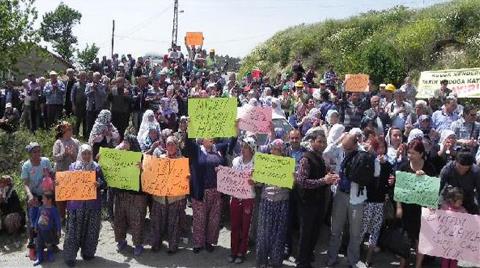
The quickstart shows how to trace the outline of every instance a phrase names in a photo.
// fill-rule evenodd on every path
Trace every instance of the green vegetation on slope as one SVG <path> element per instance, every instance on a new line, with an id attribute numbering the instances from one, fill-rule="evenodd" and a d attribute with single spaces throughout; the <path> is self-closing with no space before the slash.
<path id="1" fill-rule="evenodd" d="M 451 2 L 419 10 L 414 10 L 399 6 L 383 11 L 372 11 L 343 20 L 328 20 L 324 22 L 308 25 L 299 25 L 280 32 L 253 50 L 243 61 L 240 73 L 244 74 L 256 67 L 271 75 L 290 70 L 290 64 L 298 57 L 303 59 L 304 67 L 313 65 L 317 71 L 323 72 L 328 64 L 332 64 L 338 73 L 368 73 L 375 83 L 386 82 L 400 84 L 406 75 L 418 76 L 420 71 L 453 68 L 480 67 L 480 0 L 456 0 Z"/>

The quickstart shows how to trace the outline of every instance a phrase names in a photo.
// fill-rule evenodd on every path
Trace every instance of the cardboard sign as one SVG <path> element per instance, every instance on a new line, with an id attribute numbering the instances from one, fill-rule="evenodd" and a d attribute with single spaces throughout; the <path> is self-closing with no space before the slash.
<path id="1" fill-rule="evenodd" d="M 204 38 L 202 32 L 187 32 L 186 35 L 185 40 L 187 45 L 190 46 L 199 46 L 203 45 Z"/>
<path id="2" fill-rule="evenodd" d="M 440 89 L 440 82 L 443 80 L 448 80 L 448 88 L 460 98 L 480 98 L 480 68 L 471 68 L 469 69 L 456 69 L 433 71 L 429 71 L 421 72 L 417 90 L 418 92 L 416 98 L 429 98 L 434 96 L 435 91 Z"/>
<path id="3" fill-rule="evenodd" d="M 345 91 L 350 92 L 368 92 L 369 90 L 369 75 L 363 74 L 348 74 L 345 76 L 344 87 Z"/>
<path id="4" fill-rule="evenodd" d="M 161 197 L 166 196 L 181 196 L 189 193 L 189 178 L 190 174 L 188 158 L 168 159 L 170 158 L 158 158 L 146 154 L 143 160 L 142 185 L 142 191 Z"/>
<path id="5" fill-rule="evenodd" d="M 476 263 L 480 263 L 480 216 L 450 211 L 440 210 L 433 210 L 422 208 L 421 227 L 419 239 L 419 251 L 424 254 L 450 259 L 458 260 Z"/>
<path id="6" fill-rule="evenodd" d="M 237 98 L 198 98 L 192 99 L 191 97 L 188 101 L 188 113 L 190 117 L 188 131 L 189 138 L 205 138 L 228 137 L 232 137 L 237 135 L 235 124 L 237 113 Z"/>
<path id="7" fill-rule="evenodd" d="M 217 174 L 217 190 L 225 194 L 241 199 L 250 199 L 255 197 L 252 185 L 248 184 L 248 180 L 251 179 L 249 172 L 235 170 L 231 168 L 227 167 L 219 166 Z"/>
<path id="8" fill-rule="evenodd" d="M 255 156 L 253 180 L 257 182 L 293 189 L 294 178 L 293 175 L 295 168 L 295 158 L 277 156 L 273 155 L 260 153 L 256 153 Z"/>
<path id="9" fill-rule="evenodd" d="M 397 170 L 396 175 L 394 193 L 394 201 L 401 202 L 411 204 L 417 204 L 422 206 L 436 209 L 438 207 L 439 199 L 440 179 L 435 177 L 423 176 L 417 176 L 416 174 L 405 172 L 398 172 Z"/>
<path id="10" fill-rule="evenodd" d="M 267 134 L 271 133 L 272 113 L 272 109 L 269 107 L 259 107 L 253 106 L 255 107 L 249 107 L 246 109 L 242 110 L 242 114 L 240 116 L 240 120 L 238 125 L 240 129 L 253 132 L 257 134 Z"/>
<path id="11" fill-rule="evenodd" d="M 100 150 L 100 159 L 99 163 L 102 168 L 108 186 L 115 188 L 128 190 L 139 191 L 140 185 L 139 179 L 140 177 L 140 169 L 137 164 L 141 161 L 142 153 L 101 147 Z"/>
<path id="12" fill-rule="evenodd" d="M 58 201 L 83 200 L 95 200 L 97 196 L 96 171 L 66 171 L 64 172 L 56 172 L 55 183 L 55 200 Z"/>

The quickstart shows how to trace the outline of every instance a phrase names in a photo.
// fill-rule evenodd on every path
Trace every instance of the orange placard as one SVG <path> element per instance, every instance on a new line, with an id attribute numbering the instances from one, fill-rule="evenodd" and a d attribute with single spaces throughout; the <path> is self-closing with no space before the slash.
<path id="1" fill-rule="evenodd" d="M 190 46 L 199 46 L 203 45 L 204 38 L 202 32 L 187 32 L 186 35 L 185 40 L 187 45 Z"/>
<path id="2" fill-rule="evenodd" d="M 141 178 L 143 192 L 149 193 L 156 196 L 181 196 L 189 193 L 189 182 L 188 178 L 190 175 L 188 158 L 168 159 L 170 158 L 158 158 L 149 155 L 145 155 L 143 161 L 143 170 Z"/>
<path id="3" fill-rule="evenodd" d="M 369 75 L 363 74 L 347 74 L 345 77 L 344 87 L 345 91 L 350 92 L 368 92 L 369 90 Z"/>
<path id="4" fill-rule="evenodd" d="M 93 200 L 97 198 L 96 171 L 66 171 L 64 172 L 56 172 L 55 181 L 55 200 L 58 201 L 81 200 Z"/>

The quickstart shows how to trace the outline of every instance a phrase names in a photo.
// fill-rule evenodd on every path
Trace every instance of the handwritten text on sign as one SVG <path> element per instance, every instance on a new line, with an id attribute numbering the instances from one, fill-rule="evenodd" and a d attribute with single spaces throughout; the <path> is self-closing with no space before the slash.
<path id="1" fill-rule="evenodd" d="M 168 159 L 170 158 L 159 158 L 149 155 L 145 155 L 143 162 L 142 183 L 142 191 L 158 196 L 181 196 L 189 193 L 189 182 L 188 178 L 190 174 L 188 158 Z"/>
<path id="2" fill-rule="evenodd" d="M 396 179 L 394 191 L 394 201 L 401 202 L 411 204 L 417 204 L 425 207 L 434 208 L 438 208 L 439 198 L 439 194 L 440 182 L 439 178 L 431 177 L 425 175 L 423 176 L 417 176 L 416 174 L 405 172 L 400 172 L 396 171 Z"/>
<path id="3" fill-rule="evenodd" d="M 368 92 L 369 90 L 369 75 L 363 74 L 347 74 L 345 77 L 344 87 L 347 92 Z"/>
<path id="4" fill-rule="evenodd" d="M 205 138 L 228 137 L 236 136 L 236 131 L 235 124 L 237 113 L 237 98 L 215 98 L 211 99 L 197 98 L 197 99 L 188 99 L 188 113 L 190 117 L 188 132 L 190 138 Z"/>
<path id="5" fill-rule="evenodd" d="M 217 174 L 217 190 L 222 193 L 241 199 L 247 199 L 254 198 L 254 192 L 251 185 L 247 182 L 250 178 L 249 172 L 242 171 L 238 171 L 227 167 L 219 166 Z"/>
<path id="6" fill-rule="evenodd" d="M 138 164 L 141 160 L 142 154 L 139 152 L 135 152 L 105 148 L 101 147 L 100 150 L 100 164 L 104 173 L 106 181 L 109 187 L 128 190 L 139 191 L 140 186 L 139 183 L 140 171 Z"/>
<path id="7" fill-rule="evenodd" d="M 96 175 L 95 171 L 66 171 L 64 172 L 56 172 L 55 187 L 55 200 L 58 201 L 81 200 L 94 200 L 97 198 L 97 194 Z"/>
<path id="8" fill-rule="evenodd" d="M 254 181 L 277 186 L 288 188 L 292 189 L 294 180 L 293 174 L 295 167 L 295 162 L 294 158 L 277 156 L 273 155 L 260 153 L 256 153 L 255 156 L 253 179 Z"/>
<path id="9" fill-rule="evenodd" d="M 419 251 L 424 254 L 451 259 L 459 260 L 476 263 L 480 263 L 480 216 L 450 211 L 438 210 L 430 210 L 422 207 L 421 228 L 419 242 Z"/>
<path id="10" fill-rule="evenodd" d="M 187 32 L 186 34 L 185 41 L 188 46 L 199 46 L 203 45 L 204 37 L 202 32 Z"/>
<path id="11" fill-rule="evenodd" d="M 272 109 L 269 107 L 252 107 L 246 109 L 242 111 L 241 119 L 239 122 L 239 128 L 243 130 L 250 131 L 254 133 L 263 134 L 268 134 L 271 132 L 270 127 L 272 120 Z"/>

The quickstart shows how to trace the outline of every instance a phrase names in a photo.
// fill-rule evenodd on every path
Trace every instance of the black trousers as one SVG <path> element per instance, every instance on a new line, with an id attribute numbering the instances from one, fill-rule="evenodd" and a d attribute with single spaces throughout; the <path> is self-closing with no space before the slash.
<path id="1" fill-rule="evenodd" d="M 313 254 L 320 232 L 320 228 L 324 222 L 323 218 L 324 216 L 325 209 L 323 205 L 324 199 L 317 202 L 303 202 L 297 199 L 297 210 L 299 217 L 299 234 L 297 263 L 297 267 L 312 267 L 310 262 L 313 262 Z"/>
<path id="2" fill-rule="evenodd" d="M 126 112 L 112 112 L 112 124 L 116 127 L 119 132 L 122 141 L 124 139 L 124 135 L 125 131 L 129 125 L 130 119 L 130 113 Z"/>
<path id="3" fill-rule="evenodd" d="M 49 128 L 56 124 L 58 120 L 62 117 L 63 113 L 63 105 L 59 104 L 47 104 L 47 128 Z"/>
<path id="4" fill-rule="evenodd" d="M 88 139 L 89 136 L 94 124 L 97 117 L 100 112 L 101 111 L 87 111 L 86 114 L 87 131 L 86 135 L 87 134 L 86 138 Z"/>
<path id="5" fill-rule="evenodd" d="M 74 135 L 78 136 L 80 132 L 80 126 L 82 126 L 82 135 L 84 139 L 88 139 L 87 133 L 87 128 L 86 111 L 80 112 L 77 111 L 77 113 L 75 113 Z"/>

